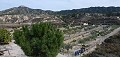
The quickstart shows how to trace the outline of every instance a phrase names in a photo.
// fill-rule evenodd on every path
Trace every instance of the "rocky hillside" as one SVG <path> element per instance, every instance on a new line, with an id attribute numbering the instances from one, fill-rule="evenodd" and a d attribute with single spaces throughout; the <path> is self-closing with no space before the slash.
<path id="1" fill-rule="evenodd" d="M 15 7 L 1 11 L 0 12 L 0 23 L 29 23 L 44 22 L 50 22 L 57 23 L 62 24 L 60 23 L 64 24 L 62 23 L 69 25 L 69 24 L 74 25 L 79 25 L 85 23 L 95 24 L 97 23 L 94 23 L 94 21 L 98 21 L 97 24 L 104 24 L 103 23 L 107 24 L 105 23 L 110 24 L 108 23 L 112 24 L 110 23 L 114 24 L 115 23 L 119 24 L 120 18 L 119 19 L 120 15 L 120 7 L 92 7 L 88 8 L 76 9 L 70 10 L 54 11 L 46 10 L 38 9 L 34 9 L 24 6 L 18 6 L 20 7 Z M 104 22 L 105 19 L 105 21 L 107 20 L 108 22 Z M 112 20 L 111 18 L 112 16 Z"/>
<path id="2" fill-rule="evenodd" d="M 88 8 L 77 9 L 69 10 L 64 10 L 56 12 L 56 13 L 60 15 L 61 19 L 65 22 L 69 24 L 73 22 L 74 25 L 78 25 L 83 23 L 96 24 L 94 25 L 98 24 L 96 25 L 105 24 L 111 24 L 109 25 L 113 24 L 111 25 L 116 24 L 114 25 L 118 24 L 117 25 L 119 24 L 120 26 L 120 18 L 119 20 L 120 14 L 120 7 L 90 7 Z"/>
<path id="3" fill-rule="evenodd" d="M 18 6 L 20 7 L 15 7 L 5 10 L 1 11 L 0 14 L 1 15 L 16 15 L 25 14 L 23 15 L 30 14 L 34 14 L 38 15 L 43 14 L 48 14 L 49 12 L 49 14 L 53 12 L 54 11 L 49 11 L 45 10 L 47 11 L 39 9 L 34 9 L 24 6 Z"/>
<path id="4" fill-rule="evenodd" d="M 62 20 L 57 17 L 54 15 L 52 15 L 52 12 L 54 11 L 47 11 L 39 9 L 33 9 L 23 6 L 18 6 L 20 7 L 16 7 L 1 11 L 0 14 L 0 20 L 2 24 L 2 22 L 5 23 L 24 23 L 28 22 L 26 23 L 37 22 L 35 21 L 40 22 L 51 22 L 58 23 L 62 23 Z M 40 20 L 41 19 L 43 20 Z"/>

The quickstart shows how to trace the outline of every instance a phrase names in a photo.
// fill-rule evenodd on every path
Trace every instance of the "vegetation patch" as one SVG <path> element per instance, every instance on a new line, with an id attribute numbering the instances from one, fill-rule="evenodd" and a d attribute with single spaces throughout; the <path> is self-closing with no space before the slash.
<path id="1" fill-rule="evenodd" d="M 64 38 L 62 32 L 56 28 L 56 27 L 49 23 L 41 23 L 39 24 L 35 24 L 30 27 L 26 26 L 23 26 L 21 30 L 15 30 L 14 34 L 14 38 L 17 44 L 20 45 L 23 50 L 27 56 L 38 57 L 56 57 L 57 53 L 58 55 L 59 50 L 61 47 L 63 43 Z"/>
<path id="2" fill-rule="evenodd" d="M 7 44 L 12 41 L 11 40 L 10 32 L 5 29 L 0 29 L 0 45 Z"/>

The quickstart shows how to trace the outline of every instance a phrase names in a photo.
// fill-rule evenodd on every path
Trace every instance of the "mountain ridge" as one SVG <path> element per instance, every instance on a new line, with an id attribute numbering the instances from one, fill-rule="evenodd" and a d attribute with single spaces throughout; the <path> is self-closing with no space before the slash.
<path id="1" fill-rule="evenodd" d="M 24 6 L 18 6 L 20 7 L 15 7 L 1 11 L 0 10 L 1 14 L 5 13 L 3 14 L 17 14 L 13 12 L 8 12 L 10 11 L 14 11 L 18 13 L 19 14 L 24 14 L 28 13 L 29 15 L 29 13 L 38 14 L 47 14 L 45 13 L 50 14 L 65 14 L 78 13 L 109 13 L 120 12 L 120 7 L 112 7 L 114 6 L 110 7 L 95 7 L 83 8 L 79 9 L 65 10 L 58 11 L 46 10 L 38 9 L 34 9 Z"/>
<path id="2" fill-rule="evenodd" d="M 120 19 L 112 16 L 120 16 L 120 7 L 93 7 L 78 9 L 68 10 L 56 11 L 46 10 L 38 9 L 34 9 L 24 6 L 18 6 L 20 7 L 15 7 L 1 11 L 0 14 L 0 20 L 3 20 L 0 22 L 4 21 L 5 22 L 12 23 L 25 22 L 23 21 L 27 22 L 27 21 L 35 19 L 37 22 L 41 22 L 41 20 L 44 20 L 46 23 L 46 20 L 50 20 L 52 21 L 56 20 L 56 22 L 58 22 L 62 23 L 63 22 L 57 20 L 61 20 L 64 21 L 68 26 L 72 21 L 74 25 L 79 25 L 85 22 L 90 23 L 92 22 L 93 23 L 92 21 L 95 21 L 96 20 L 100 22 L 96 22 L 100 24 L 107 20 L 108 24 L 109 22 L 112 23 L 120 23 L 115 21 L 119 20 Z M 114 18 L 109 17 L 111 16 Z"/>

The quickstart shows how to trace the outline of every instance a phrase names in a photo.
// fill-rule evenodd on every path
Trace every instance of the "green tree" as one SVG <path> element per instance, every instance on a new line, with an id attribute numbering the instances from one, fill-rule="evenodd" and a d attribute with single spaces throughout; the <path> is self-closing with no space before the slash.
<path id="1" fill-rule="evenodd" d="M 9 31 L 8 31 L 5 29 L 0 29 L 0 44 L 7 44 L 11 41 L 11 37 Z"/>
<path id="2" fill-rule="evenodd" d="M 38 57 L 36 56 L 43 57 L 56 57 L 57 53 L 58 55 L 59 50 L 61 47 L 63 43 L 64 37 L 63 38 L 63 33 L 50 23 L 38 23 L 40 24 L 35 24 L 29 27 L 27 26 L 23 26 L 21 30 L 15 30 L 14 35 L 14 39 L 15 39 L 17 44 L 21 46 L 21 47 L 25 53 L 25 54 L 29 56 L 33 56 Z"/>

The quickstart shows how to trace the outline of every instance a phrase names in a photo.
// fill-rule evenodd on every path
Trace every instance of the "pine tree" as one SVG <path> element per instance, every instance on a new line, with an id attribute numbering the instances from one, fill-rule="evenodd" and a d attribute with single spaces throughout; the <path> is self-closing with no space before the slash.
<path id="1" fill-rule="evenodd" d="M 29 56 L 33 56 L 38 57 L 36 56 L 43 57 L 56 57 L 57 53 L 58 55 L 59 50 L 63 43 L 63 39 L 64 39 L 62 32 L 59 30 L 54 26 L 50 23 L 37 23 L 39 24 L 35 24 L 30 27 L 26 26 L 23 27 L 22 30 L 16 30 L 14 33 L 14 38 L 16 41 L 16 43 L 20 45 L 25 53 L 25 54 Z"/>

